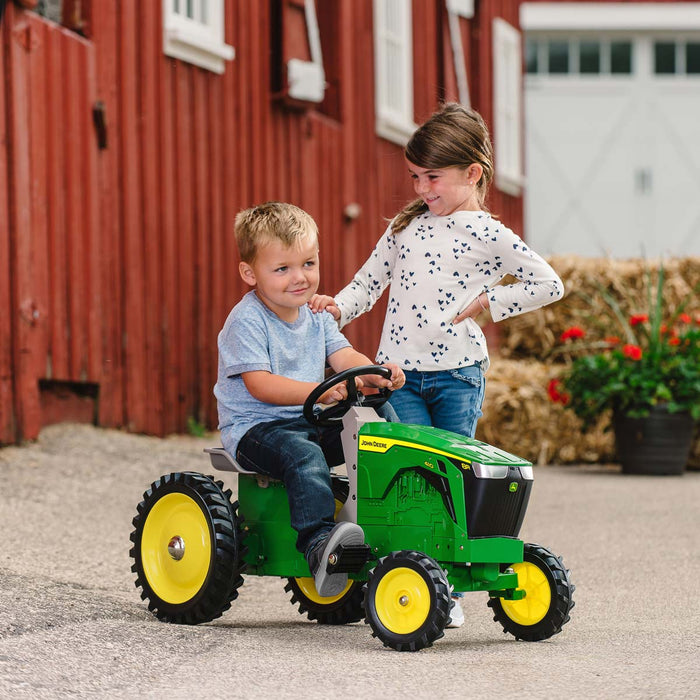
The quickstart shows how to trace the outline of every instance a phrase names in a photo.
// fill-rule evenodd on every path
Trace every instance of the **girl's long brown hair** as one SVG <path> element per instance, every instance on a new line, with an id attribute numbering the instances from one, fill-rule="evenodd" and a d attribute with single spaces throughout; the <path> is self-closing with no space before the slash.
<path id="1" fill-rule="evenodd" d="M 454 167 L 466 169 L 475 162 L 482 166 L 483 173 L 476 185 L 477 198 L 482 209 L 494 173 L 493 160 L 493 151 L 487 126 L 480 114 L 457 103 L 446 103 L 413 133 L 404 150 L 405 157 L 412 163 L 422 168 L 435 169 Z M 412 220 L 429 209 L 422 199 L 418 198 L 407 205 L 397 214 L 392 223 L 392 233 L 397 233 L 405 229 Z"/>

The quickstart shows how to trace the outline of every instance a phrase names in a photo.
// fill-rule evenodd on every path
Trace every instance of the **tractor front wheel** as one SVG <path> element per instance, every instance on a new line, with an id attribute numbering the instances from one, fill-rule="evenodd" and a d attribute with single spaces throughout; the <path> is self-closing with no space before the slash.
<path id="1" fill-rule="evenodd" d="M 149 609 L 161 620 L 174 623 L 195 624 L 207 622 L 220 616 L 237 596 L 242 580 L 244 548 L 241 543 L 241 530 L 235 504 L 230 501 L 231 492 L 223 489 L 223 483 L 197 473 L 185 472 L 166 475 L 155 481 L 144 495 L 133 520 L 134 530 L 131 535 L 132 547 L 130 554 L 134 561 L 132 571 L 136 573 L 135 585 L 142 589 L 141 597 L 147 600 Z"/>
<path id="2" fill-rule="evenodd" d="M 443 636 L 449 615 L 450 601 L 449 585 L 445 572 L 436 561 L 424 554 L 416 551 L 406 550 L 392 553 L 381 559 L 375 568 L 369 574 L 364 603 L 366 619 L 376 637 L 386 646 L 399 651 L 416 651 L 431 646 L 433 642 Z"/>
<path id="3" fill-rule="evenodd" d="M 575 587 L 570 581 L 569 572 L 563 564 L 562 560 L 548 549 L 539 545 L 526 543 L 524 547 L 524 561 L 510 566 L 518 575 L 518 589 L 525 590 L 525 597 L 520 600 L 507 600 L 500 598 L 490 598 L 487 605 L 494 610 L 494 620 L 501 624 L 505 633 L 510 633 L 517 639 L 528 641 L 539 641 L 547 639 L 560 632 L 563 626 L 570 618 L 569 613 L 574 606 L 573 595 Z"/>

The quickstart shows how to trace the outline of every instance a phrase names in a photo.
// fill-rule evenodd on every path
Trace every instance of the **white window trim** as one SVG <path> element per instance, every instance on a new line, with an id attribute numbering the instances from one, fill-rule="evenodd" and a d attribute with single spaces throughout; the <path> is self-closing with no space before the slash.
<path id="1" fill-rule="evenodd" d="M 472 18 L 474 15 L 474 0 L 446 0 L 447 11 L 461 17 L 468 18 Z"/>
<path id="2" fill-rule="evenodd" d="M 521 32 L 501 18 L 494 18 L 493 23 L 493 64 L 495 183 L 499 189 L 516 197 L 521 194 L 524 182 L 523 169 L 523 132 L 522 83 L 522 47 Z"/>
<path id="3" fill-rule="evenodd" d="M 448 20 L 448 25 L 458 92 L 460 102 L 467 107 L 470 107 L 470 100 L 468 79 L 465 62 L 465 57 L 462 40 L 459 17 L 469 17 L 473 16 L 473 0 L 471 3 L 471 8 L 464 7 L 454 0 L 446 0 L 446 5 Z"/>
<path id="4" fill-rule="evenodd" d="M 321 46 L 320 36 L 315 5 L 315 0 L 305 0 L 305 17 L 311 62 L 295 58 L 291 59 L 287 62 L 287 80 L 289 97 L 303 101 L 318 103 L 322 102 L 324 98 L 326 85 Z"/>
<path id="5" fill-rule="evenodd" d="M 523 31 L 594 30 L 622 31 L 669 30 L 691 30 L 700 29 L 700 2 L 656 3 L 636 4 L 632 3 L 568 2 L 542 2 L 534 3 L 524 2 L 520 9 L 520 23 Z"/>
<path id="6" fill-rule="evenodd" d="M 182 60 L 219 74 L 224 73 L 226 60 L 233 60 L 235 53 L 234 48 L 224 42 L 224 0 L 207 0 L 207 18 L 206 22 L 185 17 L 175 11 L 173 0 L 163 0 L 163 50 L 165 55 Z M 194 0 L 195 14 L 199 14 L 200 0 Z M 180 0 L 182 4 L 186 0 Z"/>
<path id="7" fill-rule="evenodd" d="M 377 135 L 399 145 L 405 145 L 417 126 L 414 121 L 413 102 L 413 45 L 411 0 L 402 0 L 393 7 L 402 8 L 402 34 L 399 38 L 403 45 L 401 70 L 399 75 L 402 103 L 398 110 L 388 104 L 387 81 L 398 79 L 395 74 L 391 75 L 388 67 L 385 46 L 388 39 L 385 20 L 386 0 L 374 0 L 374 23 L 376 130 Z"/>

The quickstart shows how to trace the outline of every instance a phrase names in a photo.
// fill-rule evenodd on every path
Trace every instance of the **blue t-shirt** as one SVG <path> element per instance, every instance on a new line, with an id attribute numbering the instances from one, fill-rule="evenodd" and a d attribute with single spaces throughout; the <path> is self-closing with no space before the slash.
<path id="1" fill-rule="evenodd" d="M 218 378 L 214 390 L 218 405 L 219 424 L 223 447 L 234 456 L 239 440 L 252 427 L 260 423 L 286 418 L 293 419 L 302 415 L 302 405 L 289 406 L 270 404 L 256 399 L 247 391 L 241 373 L 263 370 L 295 380 L 309 382 L 321 382 L 324 378 L 326 358 L 350 344 L 339 330 L 333 317 L 327 312 L 315 314 L 306 306 L 300 307 L 298 319 L 290 324 L 282 320 L 259 300 L 252 290 L 232 309 L 218 337 Z"/>

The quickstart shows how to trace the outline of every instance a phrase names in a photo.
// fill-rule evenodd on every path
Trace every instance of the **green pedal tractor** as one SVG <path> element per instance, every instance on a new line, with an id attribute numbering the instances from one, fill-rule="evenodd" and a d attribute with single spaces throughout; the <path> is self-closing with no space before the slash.
<path id="1" fill-rule="evenodd" d="M 359 523 L 365 533 L 365 545 L 344 550 L 327 563 L 328 570 L 348 572 L 348 585 L 338 596 L 319 597 L 304 557 L 295 549 L 296 533 L 291 527 L 286 491 L 282 483 L 244 470 L 221 448 L 208 449 L 213 468 L 238 474 L 238 501 L 216 478 L 192 472 L 173 473 L 160 478 L 146 491 L 134 517 L 131 553 L 137 586 L 151 611 L 164 622 L 199 624 L 219 617 L 237 596 L 243 574 L 286 578 L 291 600 L 308 618 L 326 624 L 346 624 L 364 619 L 382 644 L 400 651 L 416 651 L 429 646 L 442 635 L 451 613 L 451 591 L 487 591 L 495 620 L 518 640 L 539 641 L 557 634 L 569 619 L 574 588 L 561 559 L 544 547 L 517 539 L 534 481 L 531 463 L 479 441 L 429 427 L 384 422 L 373 409 L 388 399 L 389 391 L 363 397 L 355 388 L 355 376 L 373 373 L 388 376 L 387 369 L 371 365 L 341 372 L 318 386 L 304 404 L 306 419 L 325 424 L 342 422 L 342 439 L 347 475 L 331 474 L 337 505 L 337 519 Z M 326 410 L 314 412 L 315 401 L 331 386 L 344 380 L 348 386 L 348 399 Z"/>

